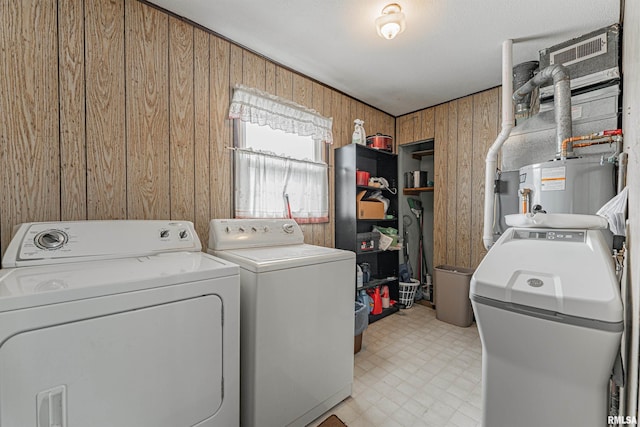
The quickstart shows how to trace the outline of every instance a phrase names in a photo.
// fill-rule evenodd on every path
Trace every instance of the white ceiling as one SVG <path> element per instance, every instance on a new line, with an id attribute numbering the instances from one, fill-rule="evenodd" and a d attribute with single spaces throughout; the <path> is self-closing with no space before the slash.
<path id="1" fill-rule="evenodd" d="M 424 108 L 499 85 L 501 76 L 501 46 L 504 39 L 514 39 L 514 64 L 537 59 L 539 50 L 619 21 L 620 0 L 397 0 L 406 16 L 406 31 L 390 41 L 377 36 L 374 21 L 384 6 L 393 1 L 377 0 L 150 0 L 155 4 L 197 23 L 274 61 L 341 91 L 394 116 Z"/>

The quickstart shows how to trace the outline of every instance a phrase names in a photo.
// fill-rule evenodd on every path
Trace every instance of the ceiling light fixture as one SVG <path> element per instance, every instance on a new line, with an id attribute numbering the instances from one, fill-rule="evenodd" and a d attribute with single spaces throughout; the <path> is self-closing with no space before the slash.
<path id="1" fill-rule="evenodd" d="M 401 10 L 401 6 L 396 3 L 392 3 L 385 6 L 382 10 L 382 15 L 377 18 L 375 22 L 378 34 L 382 37 L 389 40 L 393 39 L 397 35 L 405 30 L 405 17 Z"/>

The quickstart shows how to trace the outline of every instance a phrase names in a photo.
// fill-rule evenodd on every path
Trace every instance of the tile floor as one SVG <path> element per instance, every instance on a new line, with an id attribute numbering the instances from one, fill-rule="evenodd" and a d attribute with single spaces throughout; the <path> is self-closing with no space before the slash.
<path id="1" fill-rule="evenodd" d="M 411 309 L 403 310 L 370 325 L 364 333 L 362 349 L 355 357 L 353 394 L 309 425 L 315 427 L 330 415 L 335 414 L 350 427 L 409 427 L 413 426 L 434 427 L 480 427 L 481 411 L 481 345 L 475 322 L 471 327 L 462 328 L 437 320 L 433 309 L 415 303 Z"/>

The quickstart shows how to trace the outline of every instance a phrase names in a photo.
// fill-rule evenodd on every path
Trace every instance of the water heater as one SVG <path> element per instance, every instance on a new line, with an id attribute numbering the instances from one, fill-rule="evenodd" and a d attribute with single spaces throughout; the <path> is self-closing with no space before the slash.
<path id="1" fill-rule="evenodd" d="M 532 211 L 536 205 L 548 213 L 593 214 L 616 194 L 615 187 L 615 172 L 614 165 L 605 161 L 601 161 L 601 157 L 585 157 L 581 158 L 571 158 L 564 160 L 557 160 L 529 165 L 520 168 L 520 196 L 522 200 L 520 211 Z"/>

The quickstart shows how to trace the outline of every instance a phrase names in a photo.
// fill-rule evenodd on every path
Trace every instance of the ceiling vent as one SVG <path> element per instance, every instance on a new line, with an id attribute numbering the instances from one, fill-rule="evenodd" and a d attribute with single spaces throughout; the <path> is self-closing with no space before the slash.
<path id="1" fill-rule="evenodd" d="M 620 38 L 620 24 L 614 24 L 600 29 L 540 51 L 539 64 L 540 70 L 555 64 L 561 64 L 569 70 L 571 90 L 573 95 L 608 85 L 617 83 L 620 79 L 619 64 Z M 550 84 L 540 87 L 540 100 L 545 103 L 553 98 L 553 86 Z"/>
<path id="2" fill-rule="evenodd" d="M 607 43 L 606 32 L 600 35 L 587 40 L 556 51 L 550 51 L 550 65 L 558 64 L 567 66 L 575 63 L 580 62 L 599 55 L 605 54 L 607 51 Z"/>

